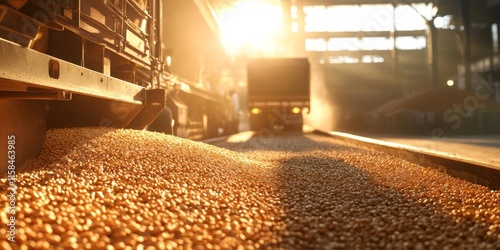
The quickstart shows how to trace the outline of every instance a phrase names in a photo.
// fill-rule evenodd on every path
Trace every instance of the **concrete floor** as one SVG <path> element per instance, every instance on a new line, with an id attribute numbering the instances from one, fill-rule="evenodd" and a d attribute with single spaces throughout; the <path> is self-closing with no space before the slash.
<path id="1" fill-rule="evenodd" d="M 429 137 L 395 137 L 383 136 L 379 137 L 375 136 L 373 138 L 412 147 L 417 147 L 432 153 L 442 154 L 449 157 L 458 157 L 470 161 L 480 163 L 500 170 L 500 135 L 479 135 L 477 136 L 459 136 L 437 139 L 433 139 Z"/>

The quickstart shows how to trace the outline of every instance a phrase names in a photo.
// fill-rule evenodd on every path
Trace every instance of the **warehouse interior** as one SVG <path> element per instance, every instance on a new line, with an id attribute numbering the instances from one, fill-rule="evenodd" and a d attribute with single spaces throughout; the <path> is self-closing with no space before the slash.
<path id="1" fill-rule="evenodd" d="M 500 60 L 498 32 L 500 0 L 46 0 L 0 0 L 0 138 L 4 138 L 0 150 L 0 204 L 4 205 L 0 213 L 0 249 L 462 249 L 500 249 Z"/>
<path id="2" fill-rule="evenodd" d="M 245 65 L 249 57 L 308 57 L 312 66 L 312 108 L 307 117 L 310 123 L 320 124 L 321 129 L 363 133 L 392 133 L 432 135 L 436 128 L 448 134 L 500 134 L 500 91 L 498 31 L 500 0 L 488 0 L 381 1 L 269 0 L 261 1 L 229 0 L 223 1 L 205 0 L 187 1 L 165 1 L 166 33 L 171 35 L 165 39 L 172 57 L 171 69 L 173 73 L 221 93 L 234 89 L 241 95 L 241 106 L 245 106 Z"/>

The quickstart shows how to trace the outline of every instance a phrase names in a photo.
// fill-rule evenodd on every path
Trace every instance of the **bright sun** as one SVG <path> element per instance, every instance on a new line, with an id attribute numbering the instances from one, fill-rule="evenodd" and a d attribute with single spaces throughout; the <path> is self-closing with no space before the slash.
<path id="1" fill-rule="evenodd" d="M 282 11 L 279 5 L 269 3 L 269 1 L 247 0 L 241 2 L 221 12 L 220 23 L 221 42 L 228 53 L 234 55 L 243 52 L 250 52 L 269 53 L 276 50 L 278 35 L 282 25 Z"/>

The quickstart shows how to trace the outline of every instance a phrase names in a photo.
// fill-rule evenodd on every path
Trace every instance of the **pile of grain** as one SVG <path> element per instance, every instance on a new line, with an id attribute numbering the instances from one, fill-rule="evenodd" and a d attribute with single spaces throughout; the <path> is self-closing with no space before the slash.
<path id="1" fill-rule="evenodd" d="M 249 141 L 238 143 L 218 142 L 218 146 L 239 150 L 257 158 L 280 166 L 272 169 L 280 189 L 280 206 L 285 210 L 285 216 L 280 219 L 286 223 L 285 231 L 275 232 L 281 240 L 280 248 L 289 249 L 500 249 L 500 192 L 454 178 L 428 167 L 416 165 L 392 156 L 330 138 L 312 134 L 301 136 L 284 134 L 264 137 L 255 136 Z"/>
<path id="2" fill-rule="evenodd" d="M 279 225 L 271 225 L 270 221 L 263 222 L 263 215 L 273 215 L 272 200 L 267 199 L 273 188 L 266 173 L 266 164 L 252 160 L 240 154 L 205 144 L 160 134 L 143 131 L 101 129 L 66 129 L 49 131 L 44 148 L 39 158 L 17 174 L 17 227 L 16 244 L 25 245 L 32 249 L 58 246 L 62 249 L 103 248 L 108 245 L 120 248 L 127 246 L 156 246 L 161 249 L 173 249 L 179 247 L 209 249 L 216 245 L 225 248 L 232 248 L 240 245 L 254 247 L 275 241 L 269 232 L 271 228 Z M 7 205 L 7 186 L 2 186 L 0 204 Z M 2 209 L 1 214 L 2 225 L 8 224 L 6 210 Z M 6 238 L 2 236 L 0 248 L 8 246 Z M 0 231 L 1 236 L 6 235 L 7 226 L 1 226 Z"/>
<path id="3" fill-rule="evenodd" d="M 88 128 L 55 130 L 49 131 L 42 155 L 17 174 L 17 224 L 16 244 L 11 244 L 6 237 L 0 239 L 0 248 L 42 249 L 47 248 L 72 249 L 142 249 L 153 246 L 159 249 L 346 249 L 401 248 L 424 249 L 500 249 L 500 193 L 449 177 L 441 173 L 380 153 L 346 144 L 330 138 L 313 135 L 274 135 L 263 138 L 256 136 L 245 142 L 220 142 L 217 147 L 165 135 L 143 131 Z M 6 210 L 2 208 L 0 234 L 6 235 L 8 222 Z M 7 204 L 7 195 L 0 195 L 0 204 Z M 8 185 L 1 187 L 2 194 L 8 193 Z M 238 153 L 225 148 L 244 152 Z"/>

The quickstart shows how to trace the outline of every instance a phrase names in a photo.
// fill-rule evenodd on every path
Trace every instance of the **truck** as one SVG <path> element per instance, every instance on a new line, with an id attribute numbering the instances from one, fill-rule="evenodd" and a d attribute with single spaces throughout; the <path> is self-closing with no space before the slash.
<path id="1" fill-rule="evenodd" d="M 4 172 L 8 157 L 15 158 L 15 163 L 18 167 L 26 160 L 37 156 L 43 144 L 46 130 L 51 128 L 94 127 L 102 126 L 156 131 L 196 140 L 220 135 L 226 125 L 232 123 L 228 114 L 232 114 L 230 101 L 227 97 L 206 89 L 172 74 L 168 67 L 167 52 L 162 41 L 167 34 L 163 34 L 162 0 L 51 0 L 47 1 L 25 0 L 0 0 L 0 137 L 5 140 L 0 148 L 0 171 Z"/>
<path id="2" fill-rule="evenodd" d="M 273 131 L 281 131 L 285 130 L 302 131 L 303 125 L 303 113 L 310 111 L 310 65 L 307 58 L 254 58 L 248 60 L 247 69 L 247 95 L 249 115 L 249 121 L 250 129 L 256 131 L 264 129 L 269 129 Z"/>

